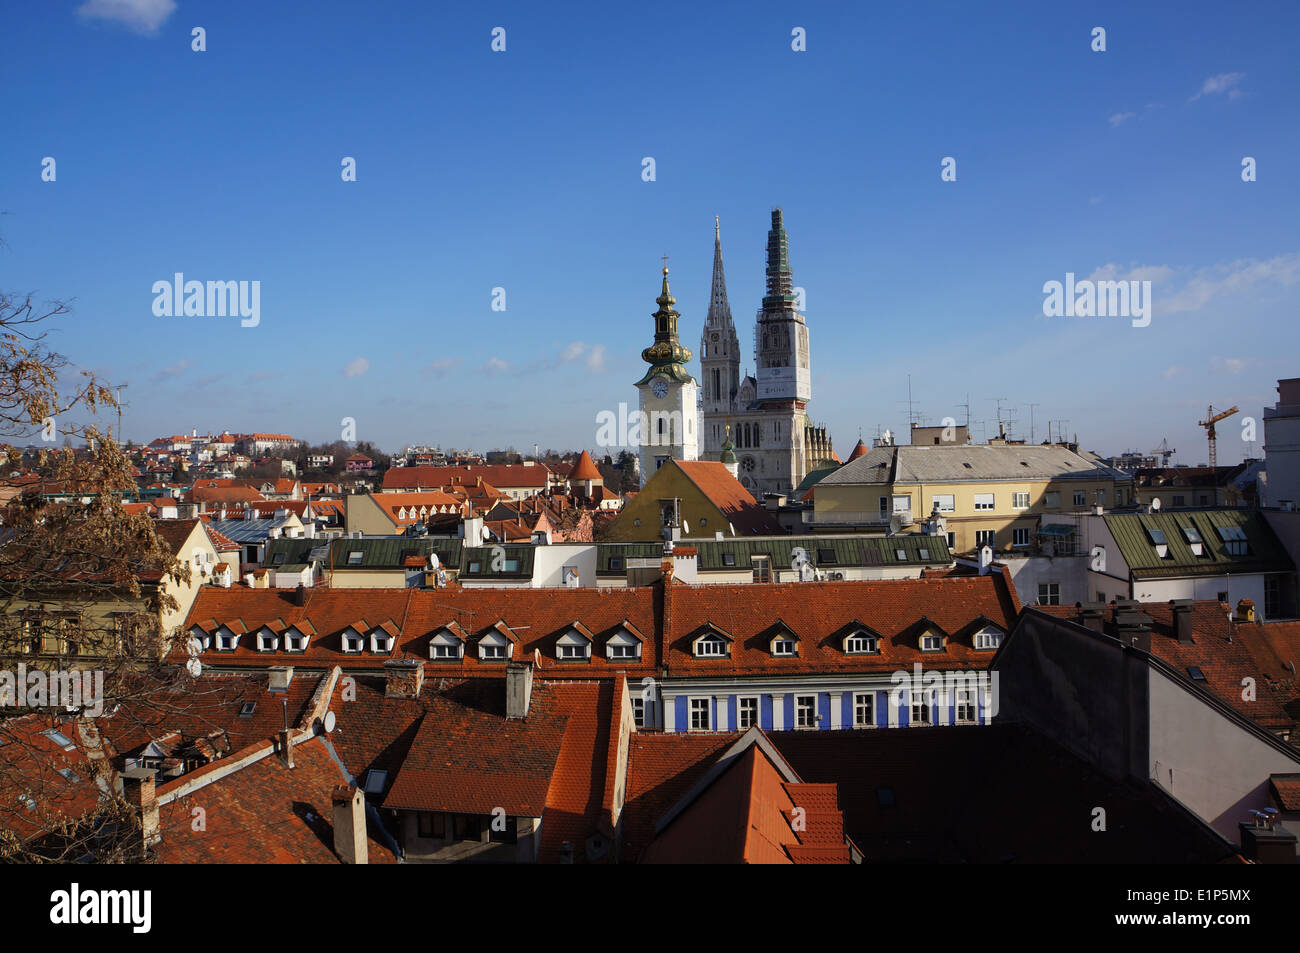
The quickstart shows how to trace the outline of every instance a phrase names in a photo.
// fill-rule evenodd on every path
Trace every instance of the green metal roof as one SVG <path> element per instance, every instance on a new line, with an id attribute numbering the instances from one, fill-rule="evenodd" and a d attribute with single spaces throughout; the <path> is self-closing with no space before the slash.
<path id="1" fill-rule="evenodd" d="M 749 570 L 753 556 L 770 556 L 774 568 L 792 567 L 794 548 L 804 548 L 812 567 L 829 571 L 870 566 L 925 565 L 948 565 L 952 558 L 945 538 L 910 534 L 891 537 L 838 535 L 732 538 L 721 540 L 682 540 L 678 547 L 697 549 L 698 571 Z M 629 559 L 655 557 L 663 553 L 662 542 L 643 543 L 602 543 L 598 545 L 597 575 L 624 575 Z M 611 568 L 611 559 L 621 559 L 620 568 Z M 898 550 L 904 551 L 904 560 L 897 557 Z"/>
<path id="2" fill-rule="evenodd" d="M 465 548 L 459 577 L 470 579 L 500 578 L 504 579 L 531 578 L 533 570 L 535 547 L 530 543 L 506 543 L 493 545 Z M 497 560 L 498 550 L 502 551 Z M 499 567 L 494 569 L 494 563 Z"/>
<path id="3" fill-rule="evenodd" d="M 663 554 L 663 542 L 633 542 L 631 543 L 599 543 L 597 549 L 597 575 L 621 576 L 626 574 L 628 559 L 654 557 Z M 611 562 L 614 558 L 620 561 L 617 568 L 612 567 Z"/>
<path id="4" fill-rule="evenodd" d="M 1052 537 L 1067 537 L 1075 534 L 1079 531 L 1076 526 L 1069 524 L 1046 524 L 1038 531 L 1038 535 Z"/>
<path id="5" fill-rule="evenodd" d="M 282 538 L 268 541 L 263 565 L 274 570 L 287 571 L 299 571 L 307 565 L 312 551 L 320 547 L 330 546 L 323 563 L 334 570 L 368 570 L 404 568 L 406 556 L 415 555 L 427 560 L 429 553 L 437 553 L 443 567 L 454 569 L 459 567 L 463 540 L 394 536 L 361 538 L 336 537 L 331 540 L 320 538 Z M 349 564 L 350 553 L 362 552 L 360 563 Z M 282 564 L 275 564 L 275 555 L 284 552 L 286 558 Z"/>
<path id="6" fill-rule="evenodd" d="M 1172 575 L 1214 575 L 1228 573 L 1294 571 L 1294 565 L 1268 524 L 1258 512 L 1248 510 L 1217 509 L 1171 513 L 1131 514 L 1112 514 L 1103 518 L 1135 578 L 1155 578 Z M 1246 536 L 1247 550 L 1246 555 L 1231 555 L 1219 532 L 1222 527 L 1239 527 Z M 1202 540 L 1203 556 L 1196 556 L 1183 531 L 1184 526 L 1194 529 Z M 1147 529 L 1162 533 L 1167 547 L 1167 558 L 1160 557 Z"/>
<path id="7" fill-rule="evenodd" d="M 793 496 L 797 499 L 827 476 L 839 469 L 842 464 L 836 463 L 831 463 L 809 471 L 795 490 Z"/>

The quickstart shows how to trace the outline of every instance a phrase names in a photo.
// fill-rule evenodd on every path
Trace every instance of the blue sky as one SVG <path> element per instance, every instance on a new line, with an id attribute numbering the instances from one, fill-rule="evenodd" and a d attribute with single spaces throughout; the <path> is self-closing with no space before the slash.
<path id="1" fill-rule="evenodd" d="M 1207 458 L 1199 420 L 1209 403 L 1259 418 L 1278 378 L 1298 376 L 1300 81 L 1293 48 L 1300 12 L 1295 3 L 1223 4 L 852 4 L 471 5 L 54 0 L 5 12 L 5 148 L 0 151 L 0 289 L 76 300 L 52 342 L 72 360 L 127 386 L 126 435 L 137 440 L 187 430 L 288 431 L 314 442 L 337 439 L 345 416 L 378 445 L 594 447 L 597 412 L 635 401 L 641 349 L 650 342 L 661 255 L 668 253 L 685 345 L 697 352 L 709 291 L 714 215 L 720 215 L 730 300 L 746 352 L 763 287 L 763 256 L 771 207 L 784 207 L 796 284 L 805 289 L 813 359 L 812 417 L 830 426 L 841 455 L 879 426 L 905 430 L 908 373 L 918 410 L 934 422 L 946 415 L 993 423 L 995 396 L 1019 409 L 1021 435 L 1059 419 L 1096 451 L 1149 450 L 1166 437 L 1186 464 Z M 1120 317 L 1044 318 L 1042 285 L 1068 273 L 1152 279 L 1153 321 L 1143 329 Z M 261 324 L 245 329 L 235 317 L 155 317 L 151 285 L 180 271 L 189 279 L 261 281 Z M 1220 430 L 1219 461 L 1236 461 L 1248 449 L 1234 426 Z M 357 159 L 357 182 L 340 181 L 342 157 Z M 942 157 L 957 159 L 957 182 L 940 181 Z M 1258 181 L 1241 181 L 1242 157 L 1256 158 Z M 43 157 L 56 158 L 57 181 L 41 181 Z M 506 312 L 491 311 L 492 288 L 506 288 Z M 506 52 L 491 51 L 491 30 L 506 28 Z M 192 28 L 205 28 L 207 51 L 191 51 Z M 1093 27 L 1106 28 L 1106 52 L 1091 50 Z M 655 157 L 656 181 L 642 181 L 642 157 Z M 806 52 L 791 50 L 793 28 L 806 29 Z"/>

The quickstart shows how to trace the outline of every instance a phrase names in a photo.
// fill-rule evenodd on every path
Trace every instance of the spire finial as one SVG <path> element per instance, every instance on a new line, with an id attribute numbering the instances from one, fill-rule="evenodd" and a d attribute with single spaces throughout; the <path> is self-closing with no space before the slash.
<path id="1" fill-rule="evenodd" d="M 715 215 L 715 243 L 720 245 L 720 217 Z"/>

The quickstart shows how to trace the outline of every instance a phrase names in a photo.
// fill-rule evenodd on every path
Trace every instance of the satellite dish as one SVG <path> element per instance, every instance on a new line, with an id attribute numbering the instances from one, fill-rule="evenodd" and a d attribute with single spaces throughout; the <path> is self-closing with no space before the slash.
<path id="1" fill-rule="evenodd" d="M 1156 497 L 1151 500 L 1151 508 L 1153 512 L 1158 512 L 1161 506 L 1160 498 Z"/>
<path id="2" fill-rule="evenodd" d="M 682 530 L 684 534 L 689 534 L 689 526 L 687 522 L 683 520 L 682 525 Z"/>
<path id="3" fill-rule="evenodd" d="M 434 570 L 438 570 L 441 564 L 436 553 L 432 553 L 430 556 L 430 568 Z"/>
<path id="4" fill-rule="evenodd" d="M 199 655 L 202 651 L 202 642 L 196 637 L 191 637 L 187 642 L 187 649 L 190 655 Z"/>
<path id="5" fill-rule="evenodd" d="M 334 730 L 336 723 L 336 717 L 334 711 L 327 711 L 324 717 L 324 722 L 323 722 L 326 733 L 330 733 Z"/>
<path id="6" fill-rule="evenodd" d="M 202 662 L 196 657 L 191 657 L 186 663 L 186 670 L 192 677 L 196 678 L 200 676 L 202 669 Z"/>

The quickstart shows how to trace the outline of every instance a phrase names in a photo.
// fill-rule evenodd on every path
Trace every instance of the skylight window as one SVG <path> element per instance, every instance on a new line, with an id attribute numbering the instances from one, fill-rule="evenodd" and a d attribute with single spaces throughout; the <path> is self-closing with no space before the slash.
<path id="1" fill-rule="evenodd" d="M 367 773 L 363 790 L 368 794 L 378 794 L 382 793 L 387 783 L 388 775 L 388 771 L 381 769 L 370 769 Z"/>
<path id="2" fill-rule="evenodd" d="M 242 703 L 239 713 L 239 717 L 244 718 L 250 718 L 253 714 L 257 706 L 257 702 L 252 701 Z"/>
<path id="3" fill-rule="evenodd" d="M 906 561 L 907 557 L 906 551 L 903 549 L 896 549 L 896 557 L 898 561 Z"/>
<path id="4" fill-rule="evenodd" d="M 1202 542 L 1202 538 L 1195 528 L 1189 526 L 1185 526 L 1181 528 L 1185 540 L 1190 544 L 1198 544 Z"/>
<path id="5" fill-rule="evenodd" d="M 623 567 L 623 561 L 621 557 L 611 557 L 609 561 L 609 566 L 611 570 L 621 570 Z"/>
<path id="6" fill-rule="evenodd" d="M 283 564 L 286 558 L 286 554 L 282 552 L 280 553 L 276 553 L 273 559 L 273 564 L 278 566 Z"/>
<path id="7" fill-rule="evenodd" d="M 1200 667 L 1196 666 L 1189 666 L 1187 670 L 1192 680 L 1206 682 L 1206 678 Z"/>
<path id="8" fill-rule="evenodd" d="M 921 548 L 919 551 L 919 556 L 921 560 L 930 560 L 930 551 L 926 548 Z"/>
<path id="9" fill-rule="evenodd" d="M 819 563 L 824 564 L 835 564 L 838 562 L 836 553 L 833 549 L 827 548 L 819 548 L 817 551 L 817 558 Z"/>
<path id="10" fill-rule="evenodd" d="M 364 555 L 364 551 L 351 551 L 348 555 L 347 563 L 350 566 L 360 565 L 363 561 Z"/>
<path id="11" fill-rule="evenodd" d="M 72 750 L 75 746 L 73 742 L 64 734 L 60 730 L 52 728 L 42 733 L 56 744 L 66 750 Z"/>
<path id="12" fill-rule="evenodd" d="M 729 567 L 734 567 L 736 563 L 735 553 L 724 553 L 722 557 L 723 565 Z"/>
<path id="13" fill-rule="evenodd" d="M 1159 546 L 1167 546 L 1167 540 L 1162 531 L 1150 527 L 1146 527 L 1147 534 L 1152 544 Z"/>

